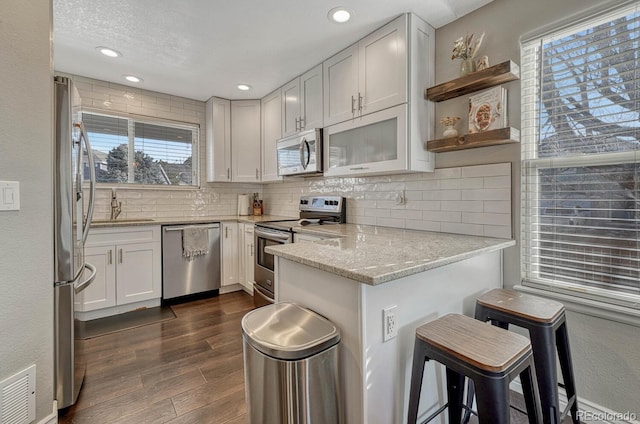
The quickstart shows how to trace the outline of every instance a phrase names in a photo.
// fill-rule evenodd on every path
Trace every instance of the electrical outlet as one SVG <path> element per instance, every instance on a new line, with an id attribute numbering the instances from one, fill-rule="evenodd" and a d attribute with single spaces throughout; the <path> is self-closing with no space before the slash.
<path id="1" fill-rule="evenodd" d="M 400 205 L 405 203 L 406 201 L 405 197 L 404 190 L 400 190 L 402 191 L 398 191 L 395 196 L 395 200 L 396 204 Z"/>
<path id="2" fill-rule="evenodd" d="M 398 325 L 397 320 L 397 307 L 396 305 L 383 309 L 383 341 L 385 342 L 397 336 L 397 329 Z"/>

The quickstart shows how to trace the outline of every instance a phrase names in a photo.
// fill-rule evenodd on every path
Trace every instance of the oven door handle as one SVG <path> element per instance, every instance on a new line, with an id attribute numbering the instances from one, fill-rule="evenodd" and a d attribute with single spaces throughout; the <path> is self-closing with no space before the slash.
<path id="1" fill-rule="evenodd" d="M 257 228 L 254 230 L 255 236 L 263 238 L 268 240 L 275 241 L 285 241 L 290 240 L 291 234 L 289 233 L 283 234 L 279 234 L 268 232 L 263 232 Z"/>

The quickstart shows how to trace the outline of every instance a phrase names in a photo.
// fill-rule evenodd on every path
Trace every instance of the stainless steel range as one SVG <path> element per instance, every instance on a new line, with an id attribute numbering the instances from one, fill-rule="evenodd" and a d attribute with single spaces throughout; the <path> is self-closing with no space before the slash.
<path id="1" fill-rule="evenodd" d="M 254 230 L 256 251 L 254 269 L 254 303 L 256 307 L 263 306 L 274 302 L 275 283 L 274 276 L 274 256 L 264 251 L 266 247 L 271 246 L 292 243 L 295 229 L 305 225 L 328 225 L 346 222 L 346 202 L 344 198 L 339 196 L 302 196 L 299 203 L 300 219 L 294 220 L 273 221 L 257 223 Z"/>

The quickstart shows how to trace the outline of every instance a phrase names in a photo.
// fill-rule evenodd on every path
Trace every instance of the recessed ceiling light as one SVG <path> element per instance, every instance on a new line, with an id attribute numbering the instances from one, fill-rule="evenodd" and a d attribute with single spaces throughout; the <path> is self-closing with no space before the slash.
<path id="1" fill-rule="evenodd" d="M 237 88 L 242 91 L 247 91 L 251 89 L 251 86 L 247 84 L 239 84 L 238 83 Z"/>
<path id="2" fill-rule="evenodd" d="M 328 15 L 328 19 L 333 22 L 339 23 L 343 23 L 349 21 L 351 17 L 351 12 L 343 7 L 335 7 L 329 11 Z"/>
<path id="3" fill-rule="evenodd" d="M 144 81 L 142 80 L 144 79 L 131 75 L 125 75 L 124 77 L 127 81 L 136 83 Z"/>
<path id="4" fill-rule="evenodd" d="M 102 46 L 96 47 L 96 51 L 97 50 L 102 54 L 108 57 L 114 58 L 122 56 L 123 55 L 119 52 L 115 50 Z"/>

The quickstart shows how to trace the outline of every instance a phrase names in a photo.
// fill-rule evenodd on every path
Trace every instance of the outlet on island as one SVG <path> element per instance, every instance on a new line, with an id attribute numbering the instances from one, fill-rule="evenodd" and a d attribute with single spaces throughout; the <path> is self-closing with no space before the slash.
<path id="1" fill-rule="evenodd" d="M 385 342 L 397 336 L 397 306 L 395 305 L 383 309 L 383 341 Z"/>

